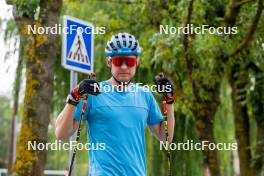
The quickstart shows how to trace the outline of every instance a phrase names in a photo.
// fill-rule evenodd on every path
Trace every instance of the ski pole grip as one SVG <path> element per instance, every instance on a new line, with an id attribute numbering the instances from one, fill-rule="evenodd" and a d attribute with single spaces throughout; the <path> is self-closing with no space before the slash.
<path id="1" fill-rule="evenodd" d="M 96 78 L 96 73 L 95 72 L 91 72 L 89 76 L 89 79 L 91 79 L 95 80 Z"/>

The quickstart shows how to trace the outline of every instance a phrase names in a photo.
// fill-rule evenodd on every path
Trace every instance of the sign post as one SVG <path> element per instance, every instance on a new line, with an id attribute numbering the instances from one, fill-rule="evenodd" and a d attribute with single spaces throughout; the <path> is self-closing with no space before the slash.
<path id="1" fill-rule="evenodd" d="M 89 74 L 93 71 L 93 52 L 94 39 L 93 32 L 94 26 L 90 23 L 73 17 L 67 16 L 63 16 L 63 20 L 62 43 L 62 66 L 66 69 L 70 70 L 70 91 L 77 85 L 78 81 L 78 72 Z M 76 159 L 73 165 L 72 172 L 71 176 L 76 176 Z M 74 141 L 76 137 L 76 131 L 75 134 L 69 138 L 69 142 Z M 73 151 L 70 147 L 70 158 L 72 157 Z"/>
<path id="2" fill-rule="evenodd" d="M 71 70 L 70 73 L 70 90 L 73 90 L 75 86 L 78 82 L 78 73 L 76 72 Z M 76 176 L 76 160 L 75 158 L 72 168 L 72 174 L 70 175 L 75 176 Z M 69 161 L 68 166 L 70 166 L 71 160 L 73 153 L 72 147 L 71 149 L 70 147 L 69 153 L 69 157 L 70 157 Z M 74 141 L 77 135 L 77 130 L 69 139 L 70 144 L 72 140 L 73 141 Z"/>

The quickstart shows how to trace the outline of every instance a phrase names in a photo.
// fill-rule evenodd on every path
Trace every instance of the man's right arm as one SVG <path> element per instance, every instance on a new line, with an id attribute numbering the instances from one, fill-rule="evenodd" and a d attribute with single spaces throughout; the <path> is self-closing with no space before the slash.
<path id="1" fill-rule="evenodd" d="M 73 119 L 74 112 L 76 107 L 73 105 L 67 103 L 62 111 L 57 118 L 55 125 L 55 133 L 56 139 L 60 140 L 69 138 L 69 137 L 73 135 L 73 134 L 76 130 L 78 128 L 79 122 Z"/>
<path id="2" fill-rule="evenodd" d="M 68 138 L 73 135 L 73 134 L 77 129 L 79 125 L 78 121 L 74 120 L 74 115 L 75 109 L 80 100 L 81 99 L 85 97 L 87 98 L 88 94 L 97 96 L 100 92 L 99 89 L 99 85 L 97 81 L 93 79 L 86 79 L 82 81 L 71 91 L 71 92 L 68 96 L 66 102 L 67 102 L 64 108 L 57 118 L 55 125 L 55 135 L 58 140 L 64 139 Z M 95 74 L 91 75 L 95 77 Z"/>

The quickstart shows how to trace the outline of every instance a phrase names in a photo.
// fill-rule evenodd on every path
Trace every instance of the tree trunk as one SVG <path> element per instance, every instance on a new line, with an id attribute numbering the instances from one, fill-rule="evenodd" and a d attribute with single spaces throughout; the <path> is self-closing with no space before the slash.
<path id="1" fill-rule="evenodd" d="M 256 171 L 256 176 L 262 176 L 263 165 L 264 161 L 264 118 L 263 114 L 264 110 L 264 72 L 260 71 L 256 74 L 255 79 L 256 77 L 256 82 L 255 86 L 254 91 L 252 91 L 251 99 L 253 110 L 253 114 L 256 120 L 257 124 L 257 136 L 256 149 L 253 161 L 253 164 Z"/>
<path id="2" fill-rule="evenodd" d="M 250 131 L 249 133 L 250 128 L 248 110 L 246 104 L 246 87 L 248 83 L 247 80 L 247 75 L 243 74 L 243 70 L 241 70 L 240 65 L 235 65 L 232 69 L 229 81 L 232 89 L 232 102 L 233 110 L 235 121 L 235 134 L 238 145 L 238 149 L 240 165 L 240 175 L 243 176 L 251 176 L 255 175 L 254 172 L 253 168 L 251 165 L 251 160 L 252 158 L 250 148 Z"/>
<path id="3" fill-rule="evenodd" d="M 46 26 L 53 26 L 58 23 L 62 1 L 41 0 L 39 5 L 40 9 L 39 18 L 38 20 L 33 20 L 33 17 L 23 16 L 16 11 L 16 7 L 14 4 L 14 16 L 24 48 L 26 68 L 26 86 L 21 128 L 18 141 L 17 154 L 15 164 L 13 168 L 15 173 L 22 176 L 36 176 L 43 175 L 43 171 L 45 167 L 46 159 L 46 155 L 45 150 L 36 150 L 28 149 L 28 143 L 33 142 L 46 144 L 47 140 L 48 126 L 50 121 L 51 103 L 53 92 L 53 75 L 54 71 L 53 68 L 57 47 L 57 35 L 51 34 L 37 34 L 27 33 L 28 25 L 34 26 L 33 25 L 45 27 Z"/>

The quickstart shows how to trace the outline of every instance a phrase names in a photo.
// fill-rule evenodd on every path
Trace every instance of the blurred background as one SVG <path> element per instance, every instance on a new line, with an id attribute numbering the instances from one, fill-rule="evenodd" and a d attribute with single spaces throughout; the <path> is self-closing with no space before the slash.
<path id="1" fill-rule="evenodd" d="M 92 23 L 96 26 L 104 26 L 106 30 L 105 35 L 95 35 L 94 52 L 94 69 L 97 74 L 97 80 L 101 81 L 109 78 L 109 71 L 105 63 L 104 48 L 107 41 L 114 33 L 125 31 L 136 36 L 143 49 L 140 59 L 140 63 L 134 81 L 146 84 L 153 84 L 153 77 L 162 70 L 173 82 L 176 90 L 175 117 L 175 143 L 191 140 L 195 142 L 208 141 L 216 143 L 237 143 L 239 150 L 176 150 L 172 152 L 173 176 L 200 176 L 204 175 L 219 176 L 263 176 L 264 150 L 264 31 L 263 0 L 206 0 L 194 1 L 174 0 L 170 1 L 164 0 L 65 0 L 53 1 L 49 0 L 0 0 L 0 114 L 1 120 L 0 137 L 0 169 L 9 169 L 9 175 L 43 175 L 43 170 L 67 170 L 69 158 L 69 151 L 27 151 L 27 141 L 54 142 L 55 119 L 64 106 L 66 97 L 70 90 L 70 71 L 64 69 L 61 65 L 61 35 L 43 34 L 27 34 L 26 25 L 51 26 L 62 24 L 62 15 L 69 15 Z M 167 162 L 166 153 L 159 150 L 159 143 L 146 128 L 147 176 L 158 176 L 167 174 Z M 199 34 L 160 34 L 160 25 L 176 27 L 189 25 L 200 26 L 204 24 L 214 27 L 237 27 L 238 34 L 233 35 Z M 88 156 L 87 151 L 77 152 L 77 176 L 84 176 L 88 174 Z M 83 127 L 81 138 L 83 143 L 87 142 L 87 128 Z M 77 79 L 82 80 L 88 76 L 84 74 L 79 74 Z M 159 103 L 161 97 L 155 95 Z"/>

